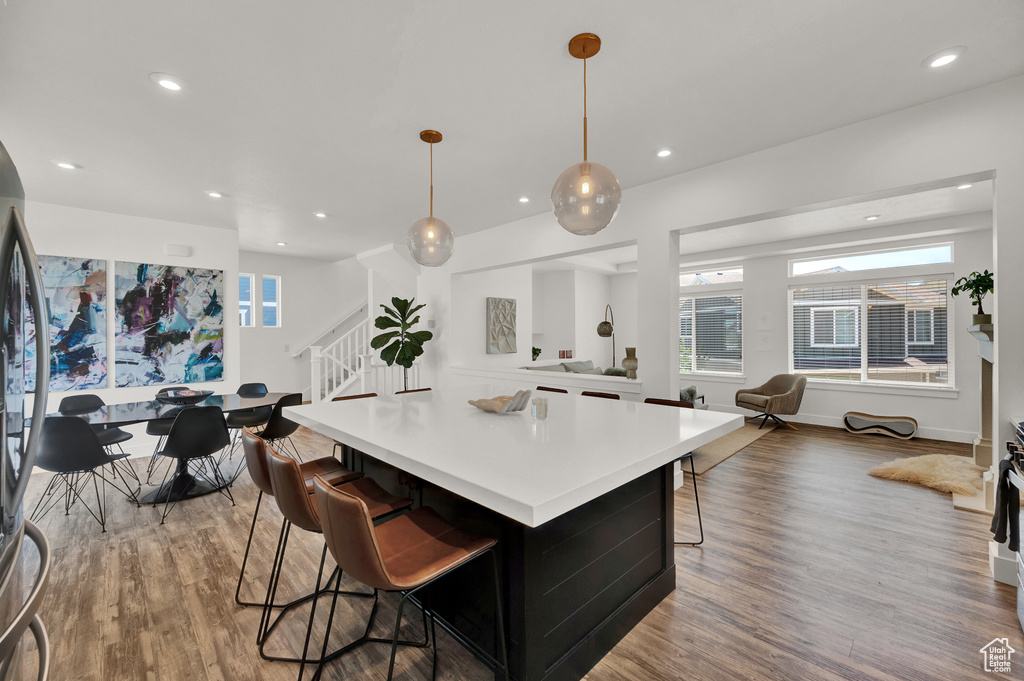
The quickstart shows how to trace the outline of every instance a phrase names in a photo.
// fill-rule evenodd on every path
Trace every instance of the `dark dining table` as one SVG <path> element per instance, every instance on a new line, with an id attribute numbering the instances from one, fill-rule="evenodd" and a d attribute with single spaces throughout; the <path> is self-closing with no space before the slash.
<path id="1" fill-rule="evenodd" d="M 47 417 L 74 416 L 84 419 L 92 426 L 119 427 L 159 420 L 173 419 L 182 411 L 194 406 L 217 406 L 225 413 L 246 411 L 262 407 L 273 406 L 282 398 L 291 393 L 275 392 L 258 397 L 245 397 L 234 394 L 212 395 L 193 405 L 177 405 L 155 399 L 143 401 L 105 405 L 96 409 L 47 414 Z M 179 459 L 174 477 L 140 499 L 142 503 L 164 503 L 170 494 L 175 498 L 187 499 L 218 491 L 223 487 L 214 481 L 189 473 L 186 460 Z M 233 474 L 224 478 L 228 486 L 237 478 L 244 466 L 240 464 Z"/>

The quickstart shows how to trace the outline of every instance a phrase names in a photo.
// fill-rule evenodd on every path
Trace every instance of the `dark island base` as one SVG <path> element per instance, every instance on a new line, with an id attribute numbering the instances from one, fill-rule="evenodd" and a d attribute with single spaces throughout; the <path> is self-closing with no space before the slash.
<path id="1" fill-rule="evenodd" d="M 411 494 L 463 529 L 498 538 L 511 677 L 520 681 L 576 681 L 582 677 L 675 587 L 673 540 L 673 465 L 661 467 L 536 528 L 527 527 L 447 491 L 422 482 L 368 456 L 362 456 L 362 470 L 395 493 Z M 438 623 L 466 644 L 483 661 L 493 667 L 495 637 L 492 577 L 487 562 L 469 563 L 438 582 L 424 595 L 438 615 Z"/>

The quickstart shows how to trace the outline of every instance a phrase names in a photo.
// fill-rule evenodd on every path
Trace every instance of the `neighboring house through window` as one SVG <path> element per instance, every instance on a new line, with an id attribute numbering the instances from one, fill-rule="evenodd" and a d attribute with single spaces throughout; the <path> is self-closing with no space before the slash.
<path id="1" fill-rule="evenodd" d="M 241 327 L 251 327 L 255 326 L 255 319 L 253 313 L 253 302 L 254 280 L 255 278 L 253 274 L 239 273 L 239 322 Z"/>
<path id="2" fill-rule="evenodd" d="M 281 327 L 281 277 L 272 275 L 261 275 L 262 311 L 262 327 Z"/>

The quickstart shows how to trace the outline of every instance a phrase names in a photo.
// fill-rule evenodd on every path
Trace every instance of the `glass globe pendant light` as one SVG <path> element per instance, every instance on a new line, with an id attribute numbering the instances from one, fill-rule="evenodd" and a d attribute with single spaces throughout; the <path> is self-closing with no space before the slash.
<path id="1" fill-rule="evenodd" d="M 621 201 L 621 191 L 617 178 L 606 166 L 588 161 L 586 67 L 587 59 L 597 54 L 601 45 L 600 37 L 591 33 L 584 33 L 576 36 L 569 42 L 568 51 L 574 57 L 583 60 L 584 74 L 583 162 L 568 168 L 559 176 L 552 189 L 551 198 L 555 216 L 561 226 L 569 232 L 579 235 L 592 235 L 604 229 L 614 218 L 618 211 Z"/>
<path id="2" fill-rule="evenodd" d="M 420 133 L 420 139 L 430 145 L 430 215 L 414 223 L 408 231 L 407 244 L 412 256 L 417 263 L 429 267 L 436 267 L 445 263 L 452 255 L 455 239 L 453 231 L 447 223 L 433 216 L 432 144 L 442 142 L 442 134 L 433 130 L 425 130 Z"/>

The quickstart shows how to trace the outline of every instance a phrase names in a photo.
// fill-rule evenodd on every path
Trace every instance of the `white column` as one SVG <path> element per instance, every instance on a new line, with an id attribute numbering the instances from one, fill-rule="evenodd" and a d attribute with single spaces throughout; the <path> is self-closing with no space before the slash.
<path id="1" fill-rule="evenodd" d="M 651 331 L 639 334 L 637 346 L 638 376 L 643 382 L 643 397 L 652 397 L 678 399 L 679 376 L 678 371 L 678 275 L 680 238 L 677 232 L 646 234 L 638 243 L 637 309 L 638 328 Z"/>

